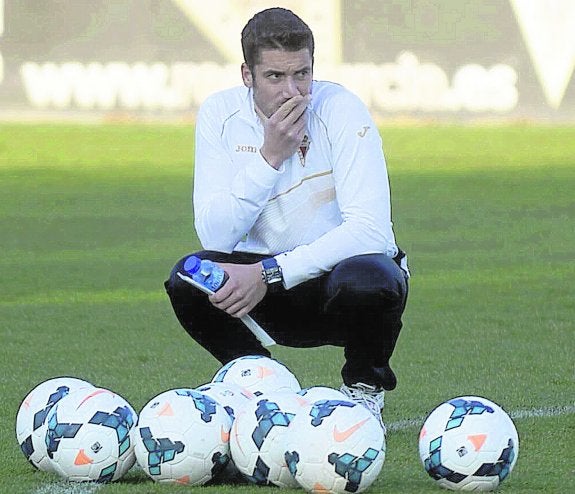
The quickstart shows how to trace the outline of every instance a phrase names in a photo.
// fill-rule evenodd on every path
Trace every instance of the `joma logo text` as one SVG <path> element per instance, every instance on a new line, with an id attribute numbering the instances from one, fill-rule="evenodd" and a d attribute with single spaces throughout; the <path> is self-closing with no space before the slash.
<path id="1" fill-rule="evenodd" d="M 367 132 L 370 128 L 369 126 L 363 126 L 362 130 L 357 132 L 357 134 L 358 136 L 364 138 Z"/>
<path id="2" fill-rule="evenodd" d="M 255 146 L 245 145 L 237 145 L 235 152 L 246 152 L 255 153 L 257 152 L 257 148 Z"/>

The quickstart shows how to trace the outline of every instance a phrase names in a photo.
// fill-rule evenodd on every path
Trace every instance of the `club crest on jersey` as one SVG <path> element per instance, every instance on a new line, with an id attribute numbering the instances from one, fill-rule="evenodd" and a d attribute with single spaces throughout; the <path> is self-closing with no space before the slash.
<path id="1" fill-rule="evenodd" d="M 308 136 L 304 134 L 304 137 L 299 147 L 298 151 L 298 155 L 300 160 L 300 164 L 305 167 L 305 159 L 311 142 Z"/>

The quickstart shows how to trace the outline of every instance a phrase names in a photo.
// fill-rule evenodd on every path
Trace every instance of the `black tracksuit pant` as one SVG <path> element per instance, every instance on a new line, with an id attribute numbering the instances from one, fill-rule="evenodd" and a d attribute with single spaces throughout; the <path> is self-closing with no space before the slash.
<path id="1" fill-rule="evenodd" d="M 281 287 L 272 287 L 250 314 L 279 344 L 291 347 L 312 347 L 324 345 L 343 346 L 346 361 L 342 369 L 342 378 L 346 385 L 362 382 L 390 390 L 396 387 L 396 378 L 389 363 L 402 327 L 401 317 L 405 307 L 408 289 L 406 275 L 398 265 L 399 258 L 393 259 L 382 254 L 367 254 L 349 258 L 337 264 L 331 272 L 286 290 Z M 223 364 L 243 355 L 270 355 L 241 321 L 212 306 L 205 294 L 180 279 L 176 273 L 184 273 L 183 266 L 186 256 L 176 264 L 165 286 L 178 320 L 189 334 Z M 201 251 L 193 255 L 217 262 L 251 264 L 270 256 L 237 252 L 229 254 L 212 251 Z"/>

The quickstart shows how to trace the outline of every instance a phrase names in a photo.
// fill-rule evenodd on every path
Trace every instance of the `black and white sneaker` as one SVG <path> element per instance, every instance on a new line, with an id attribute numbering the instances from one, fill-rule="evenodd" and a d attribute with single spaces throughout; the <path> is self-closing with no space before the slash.
<path id="1" fill-rule="evenodd" d="M 340 387 L 340 391 L 352 400 L 368 409 L 378 420 L 385 433 L 386 429 L 381 414 L 382 410 L 384 407 L 384 390 L 375 386 L 362 383 L 358 383 L 348 386 L 344 384 Z"/>

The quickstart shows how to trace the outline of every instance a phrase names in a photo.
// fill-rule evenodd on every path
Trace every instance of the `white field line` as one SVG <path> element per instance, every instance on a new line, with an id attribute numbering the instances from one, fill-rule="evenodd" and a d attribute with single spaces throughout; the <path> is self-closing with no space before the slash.
<path id="1" fill-rule="evenodd" d="M 35 490 L 32 494 L 92 494 L 96 493 L 98 489 L 104 486 L 103 484 L 76 483 L 61 481 L 44 485 Z M 567 405 L 514 411 L 509 413 L 513 419 L 518 420 L 532 418 L 547 418 L 565 415 L 575 414 L 575 405 Z M 393 422 L 386 424 L 387 432 L 394 432 L 419 428 L 423 425 L 426 417 L 421 417 L 414 419 L 409 419 Z"/>
<path id="2" fill-rule="evenodd" d="M 81 483 L 66 482 L 62 480 L 63 481 L 46 484 L 40 487 L 33 492 L 33 494 L 93 494 L 104 485 L 103 484 Z"/>
<path id="3" fill-rule="evenodd" d="M 575 405 L 568 405 L 566 406 L 562 406 L 546 407 L 534 409 L 519 410 L 508 412 L 512 419 L 517 420 L 531 418 L 547 418 L 565 415 L 575 414 Z M 389 432 L 400 431 L 406 430 L 412 428 L 420 428 L 427 417 L 419 417 L 421 418 L 401 420 L 394 422 L 386 423 L 386 427 Z"/>

